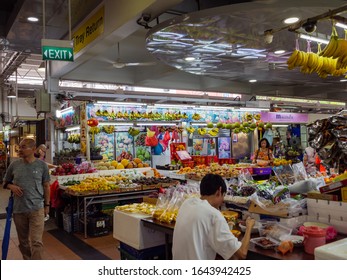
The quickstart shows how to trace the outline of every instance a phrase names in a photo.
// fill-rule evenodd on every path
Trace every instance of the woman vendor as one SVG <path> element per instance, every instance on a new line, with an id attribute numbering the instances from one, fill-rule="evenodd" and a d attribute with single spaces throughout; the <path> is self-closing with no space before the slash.
<path id="1" fill-rule="evenodd" d="M 273 154 L 271 148 L 270 150 L 270 145 L 268 140 L 266 138 L 262 138 L 259 142 L 258 147 L 254 154 L 253 161 L 251 162 L 256 163 L 257 163 L 257 160 L 267 161 L 269 163 L 261 165 L 269 165 L 273 163 Z"/>

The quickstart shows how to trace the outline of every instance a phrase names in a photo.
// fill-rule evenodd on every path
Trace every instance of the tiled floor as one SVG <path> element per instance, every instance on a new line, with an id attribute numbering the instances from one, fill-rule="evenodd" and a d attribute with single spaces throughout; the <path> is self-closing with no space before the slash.
<path id="1" fill-rule="evenodd" d="M 79 254 L 78 250 L 71 249 L 51 234 L 49 232 L 50 230 L 58 228 L 55 225 L 54 220 L 51 220 L 46 223 L 45 231 L 43 236 L 44 248 L 44 259 L 49 260 L 81 260 L 80 254 Z M 63 229 L 60 229 L 65 239 L 71 238 L 72 240 L 76 240 L 75 237 L 87 244 L 88 244 L 87 249 L 90 246 L 109 258 L 110 259 L 120 260 L 120 255 L 118 250 L 119 242 L 113 238 L 112 233 L 108 235 L 100 237 L 92 237 L 85 239 L 83 235 L 78 233 L 74 234 L 68 234 L 63 231 Z M 10 239 L 8 255 L 7 260 L 22 260 L 21 254 L 18 248 L 18 241 L 16 232 L 14 224 L 12 224 L 11 231 L 11 239 Z M 1 218 L 0 223 L 0 240 L 2 244 L 5 224 L 6 220 Z M 88 254 L 88 252 L 84 252 L 84 254 Z"/>
<path id="2" fill-rule="evenodd" d="M 65 244 L 50 233 L 50 230 L 57 229 L 54 219 L 51 218 L 45 225 L 45 231 L 43 236 L 44 248 L 44 259 L 51 260 L 81 260 L 80 253 L 72 248 L 71 249 Z M 112 233 L 108 235 L 100 237 L 92 237 L 85 239 L 82 233 L 69 234 L 65 233 L 62 229 L 58 229 L 62 231 L 57 233 L 63 235 L 65 240 L 69 241 L 70 237 L 71 242 L 75 242 L 77 238 L 111 259 L 120 259 L 120 255 L 118 250 L 119 242 L 113 238 Z M 21 260 L 22 258 L 21 254 L 18 248 L 18 242 L 16 230 L 13 222 L 12 221 L 11 230 L 11 236 L 7 259 L 10 260 Z M 9 191 L 0 188 L 0 215 L 4 218 L 6 211 L 6 207 L 8 203 Z M 0 242 L 2 243 L 5 227 L 6 219 L 0 219 Z M 86 246 L 82 249 L 87 249 L 90 247 Z M 89 252 L 83 252 L 85 256 Z"/>

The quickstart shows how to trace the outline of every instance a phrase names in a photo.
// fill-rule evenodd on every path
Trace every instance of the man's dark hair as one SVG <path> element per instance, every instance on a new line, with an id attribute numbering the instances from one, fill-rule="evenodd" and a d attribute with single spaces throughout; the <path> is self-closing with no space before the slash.
<path id="1" fill-rule="evenodd" d="M 206 174 L 201 181 L 200 186 L 200 194 L 203 195 L 211 195 L 215 194 L 220 187 L 222 188 L 222 194 L 226 193 L 227 189 L 227 187 L 223 178 L 219 175 L 211 174 Z"/>

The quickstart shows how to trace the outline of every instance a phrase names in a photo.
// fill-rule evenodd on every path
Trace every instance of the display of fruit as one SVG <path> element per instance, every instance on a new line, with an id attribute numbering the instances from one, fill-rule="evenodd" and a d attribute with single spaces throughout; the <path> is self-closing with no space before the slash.
<path id="1" fill-rule="evenodd" d="M 122 151 L 120 155 L 116 158 L 117 162 L 121 162 L 123 159 L 127 159 L 127 160 L 131 161 L 133 160 L 133 156 L 132 153 L 124 151 Z"/>
<path id="2" fill-rule="evenodd" d="M 186 129 L 188 133 L 194 133 L 195 132 L 195 128 L 193 127 L 187 127 Z"/>
<path id="3" fill-rule="evenodd" d="M 288 69 L 292 70 L 296 67 L 301 67 L 300 71 L 305 74 L 310 74 L 316 72 L 320 78 L 326 78 L 330 75 L 337 76 L 345 75 L 347 68 L 347 57 L 346 53 L 347 41 L 345 38 L 339 38 L 334 24 L 332 28 L 332 33 L 329 42 L 326 46 L 321 52 L 319 44 L 318 46 L 318 53 L 306 52 L 295 49 L 292 54 L 287 61 Z"/>
<path id="4" fill-rule="evenodd" d="M 208 134 L 213 137 L 216 137 L 219 133 L 219 128 L 215 127 L 217 128 L 213 128 L 209 130 L 208 129 Z"/>
<path id="5" fill-rule="evenodd" d="M 141 160 L 142 162 L 138 162 L 137 164 L 144 162 L 145 161 L 150 161 L 151 159 L 150 147 L 143 147 L 139 146 L 141 147 L 136 147 L 136 154 L 135 154 L 137 159 Z"/>
<path id="6" fill-rule="evenodd" d="M 133 136 L 132 137 L 136 136 L 140 134 L 140 130 L 138 129 L 136 129 L 132 127 L 131 126 L 128 130 L 129 135 Z"/>
<path id="7" fill-rule="evenodd" d="M 67 139 L 67 140 L 69 143 L 73 143 L 77 144 L 80 143 L 80 134 L 74 133 L 72 134 L 70 134 Z"/>
<path id="8" fill-rule="evenodd" d="M 111 134 L 115 132 L 115 127 L 112 125 L 104 125 L 103 127 L 103 131 L 108 134 Z"/>
<path id="9" fill-rule="evenodd" d="M 207 133 L 207 129 L 205 128 L 198 128 L 197 131 L 199 135 L 205 135 Z"/>
<path id="10" fill-rule="evenodd" d="M 192 115 L 192 119 L 195 120 L 200 120 L 201 119 L 201 115 L 197 113 L 195 113 Z"/>

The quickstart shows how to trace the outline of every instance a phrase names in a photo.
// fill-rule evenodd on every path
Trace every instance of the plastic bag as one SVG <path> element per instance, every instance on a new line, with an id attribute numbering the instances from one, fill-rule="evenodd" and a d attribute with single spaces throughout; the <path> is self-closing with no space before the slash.
<path id="1" fill-rule="evenodd" d="M 295 178 L 293 170 L 291 166 L 289 165 L 283 165 L 281 166 L 277 166 L 273 167 L 273 170 L 280 183 L 280 184 L 285 186 L 293 184 L 295 182 Z"/>
<path id="2" fill-rule="evenodd" d="M 165 210 L 170 200 L 170 196 L 168 191 L 165 193 L 160 193 L 158 196 L 158 197 L 155 210 L 154 210 L 152 215 L 153 219 L 155 219 L 159 220 L 160 217 Z"/>
<path id="3" fill-rule="evenodd" d="M 295 181 L 296 182 L 297 182 L 309 179 L 304 165 L 303 162 L 298 162 L 300 163 L 293 164 L 292 167 L 294 175 Z"/>
<path id="4" fill-rule="evenodd" d="M 176 191 L 175 191 L 171 199 L 166 208 L 159 218 L 159 221 L 165 223 L 170 224 L 176 221 L 176 220 L 178 213 L 180 207 L 184 201 L 185 200 L 182 192 Z"/>

